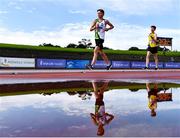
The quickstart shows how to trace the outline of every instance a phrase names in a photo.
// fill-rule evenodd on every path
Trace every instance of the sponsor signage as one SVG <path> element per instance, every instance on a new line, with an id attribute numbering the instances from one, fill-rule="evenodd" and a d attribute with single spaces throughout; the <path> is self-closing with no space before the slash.
<path id="1" fill-rule="evenodd" d="M 37 63 L 36 64 L 37 68 L 65 68 L 66 66 L 66 60 L 60 59 L 37 59 Z"/>
<path id="2" fill-rule="evenodd" d="M 128 61 L 112 61 L 112 68 L 118 69 L 119 68 L 130 68 L 130 62 Z"/>
<path id="3" fill-rule="evenodd" d="M 144 62 L 131 62 L 131 68 L 140 69 L 144 68 L 146 65 L 146 63 Z M 155 68 L 156 66 L 154 62 L 150 62 L 149 67 L 150 68 Z M 158 66 L 159 68 L 163 68 L 163 64 L 161 61 Z"/>
<path id="4" fill-rule="evenodd" d="M 164 64 L 164 68 L 169 68 L 176 69 L 180 69 L 180 61 L 179 63 L 177 62 L 167 62 L 165 63 Z"/>
<path id="5" fill-rule="evenodd" d="M 151 68 L 155 68 L 156 66 L 157 65 L 153 62 L 150 62 L 149 67 Z M 163 68 L 163 64 L 164 63 L 160 62 L 159 61 L 158 68 Z"/>
<path id="6" fill-rule="evenodd" d="M 107 65 L 104 61 L 97 61 L 95 65 L 94 64 L 94 68 L 99 69 L 104 69 L 108 66 Z"/>
<path id="7" fill-rule="evenodd" d="M 0 67 L 9 68 L 34 68 L 35 66 L 35 59 L 31 58 L 16 58 L 4 57 L 0 57 Z"/>
<path id="8" fill-rule="evenodd" d="M 71 69 L 85 69 L 87 64 L 89 64 L 89 60 L 67 60 L 66 67 L 66 68 Z"/>
<path id="9" fill-rule="evenodd" d="M 131 62 L 131 68 L 133 68 L 140 69 L 141 67 L 141 69 L 145 67 L 145 65 L 146 67 L 145 62 Z"/>

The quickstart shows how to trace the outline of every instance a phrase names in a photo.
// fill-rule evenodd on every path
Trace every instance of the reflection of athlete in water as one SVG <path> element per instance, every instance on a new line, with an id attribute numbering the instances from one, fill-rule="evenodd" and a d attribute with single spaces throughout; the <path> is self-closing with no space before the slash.
<path id="1" fill-rule="evenodd" d="M 148 106 L 151 111 L 151 116 L 154 117 L 156 116 L 157 102 L 157 95 L 159 91 L 158 86 L 158 84 L 156 83 L 154 84 L 154 88 L 152 88 L 151 90 L 150 85 L 149 83 L 146 83 L 146 87 L 148 92 L 148 97 L 149 101 Z"/>
<path id="2" fill-rule="evenodd" d="M 92 113 L 90 114 L 93 122 L 98 126 L 97 135 L 101 136 L 104 135 L 104 130 L 105 132 L 104 127 L 105 125 L 110 123 L 114 118 L 114 116 L 105 112 L 105 105 L 103 99 L 104 95 L 103 97 L 104 92 L 107 88 L 108 86 L 108 82 L 105 82 L 102 87 L 101 86 L 98 90 L 96 82 L 92 82 L 93 88 L 94 88 L 94 92 L 96 100 L 95 105 L 95 114 Z"/>

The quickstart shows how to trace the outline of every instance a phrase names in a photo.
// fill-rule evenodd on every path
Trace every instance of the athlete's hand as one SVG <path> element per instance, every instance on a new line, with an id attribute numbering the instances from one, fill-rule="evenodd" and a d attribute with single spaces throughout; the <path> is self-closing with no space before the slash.
<path id="1" fill-rule="evenodd" d="M 154 37 L 151 36 L 151 39 L 154 40 Z"/>
<path id="2" fill-rule="evenodd" d="M 104 31 L 107 31 L 105 32 L 109 31 L 109 28 L 105 28 Z"/>

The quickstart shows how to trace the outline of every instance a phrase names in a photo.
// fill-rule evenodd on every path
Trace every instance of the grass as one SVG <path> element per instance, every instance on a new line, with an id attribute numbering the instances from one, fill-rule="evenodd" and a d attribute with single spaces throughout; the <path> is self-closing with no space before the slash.
<path id="1" fill-rule="evenodd" d="M 88 53 L 92 53 L 93 51 L 92 49 L 88 49 L 72 48 L 66 48 L 50 47 L 44 47 L 29 45 L 24 45 L 12 44 L 8 44 L 0 43 L 0 50 L 1 48 L 18 49 L 30 50 L 45 51 L 50 51 L 54 52 L 52 51 L 61 52 L 75 52 L 82 53 L 86 52 Z M 120 50 L 104 50 L 106 53 L 111 54 L 129 55 L 146 55 L 146 51 L 136 51 Z M 175 57 L 180 56 L 180 52 L 166 52 L 166 56 L 171 56 Z M 162 56 L 164 55 L 163 52 L 159 52 L 159 55 Z"/>

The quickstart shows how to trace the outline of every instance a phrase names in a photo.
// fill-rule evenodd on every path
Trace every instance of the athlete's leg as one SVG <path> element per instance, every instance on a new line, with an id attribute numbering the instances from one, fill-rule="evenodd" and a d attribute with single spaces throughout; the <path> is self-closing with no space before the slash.
<path id="1" fill-rule="evenodd" d="M 100 50 L 99 52 L 101 56 L 107 65 L 110 65 L 110 62 L 106 54 L 105 54 L 103 50 Z"/>
<path id="2" fill-rule="evenodd" d="M 98 91 L 97 82 L 96 83 L 93 79 L 92 84 L 94 92 L 97 92 Z"/>
<path id="3" fill-rule="evenodd" d="M 149 63 L 151 52 L 149 51 L 147 51 L 146 60 L 146 67 L 149 67 Z"/>
<path id="4" fill-rule="evenodd" d="M 156 52 L 154 55 L 155 65 L 156 63 L 156 68 L 158 68 L 158 61 L 159 63 L 158 58 L 158 54 Z"/>
<path id="5" fill-rule="evenodd" d="M 146 83 L 146 88 L 148 93 L 150 90 L 150 84 L 148 83 Z"/>
<path id="6" fill-rule="evenodd" d="M 93 81 L 92 84 L 94 92 L 95 97 L 97 100 L 98 96 L 98 89 L 97 82 Z"/>
<path id="7" fill-rule="evenodd" d="M 98 54 L 100 49 L 97 45 L 94 50 L 94 54 L 93 59 L 91 63 L 91 65 L 95 65 L 95 64 L 97 60 Z"/>
<path id="8" fill-rule="evenodd" d="M 98 89 L 101 89 L 101 93 L 102 93 L 106 92 L 104 91 L 107 90 L 109 82 L 110 81 L 107 81 L 103 83 L 103 85 Z"/>

